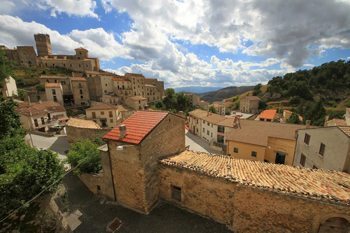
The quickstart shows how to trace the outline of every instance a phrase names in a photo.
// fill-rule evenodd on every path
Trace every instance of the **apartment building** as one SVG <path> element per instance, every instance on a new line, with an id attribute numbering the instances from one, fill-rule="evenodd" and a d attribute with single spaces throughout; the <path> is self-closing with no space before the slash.
<path id="1" fill-rule="evenodd" d="M 117 96 L 119 96 L 121 101 L 124 102 L 129 97 L 133 96 L 133 92 L 132 85 L 130 80 L 122 76 L 116 76 L 112 78 L 113 84 L 113 89 Z"/>
<path id="2" fill-rule="evenodd" d="M 49 82 L 45 83 L 45 88 L 46 100 L 49 101 L 57 102 L 63 106 L 64 105 L 63 94 L 63 89 L 61 83 L 47 83 Z"/>
<path id="3" fill-rule="evenodd" d="M 16 110 L 20 116 L 20 122 L 24 129 L 29 130 L 37 130 L 45 132 L 48 131 L 49 127 L 55 125 L 59 123 L 67 120 L 67 116 L 65 108 L 57 102 L 49 101 L 43 101 L 45 102 L 31 103 L 25 102 L 19 103 Z"/>
<path id="4" fill-rule="evenodd" d="M 145 97 L 145 78 L 142 74 L 126 73 L 125 76 L 127 78 L 131 81 L 132 92 L 133 96 L 141 96 Z"/>
<path id="5" fill-rule="evenodd" d="M 332 127 L 312 128 L 300 129 L 297 133 L 297 143 L 295 151 L 295 156 L 294 165 L 310 168 L 315 168 L 342 171 L 350 173 L 350 126 L 334 126 Z"/>
<path id="6" fill-rule="evenodd" d="M 85 110 L 86 114 L 86 119 L 95 121 L 97 123 L 102 127 L 104 128 L 109 127 L 107 128 L 112 128 L 116 126 L 120 121 L 121 120 L 120 115 L 118 111 L 118 109 L 116 105 L 112 105 L 100 102 L 91 102 L 91 106 Z"/>

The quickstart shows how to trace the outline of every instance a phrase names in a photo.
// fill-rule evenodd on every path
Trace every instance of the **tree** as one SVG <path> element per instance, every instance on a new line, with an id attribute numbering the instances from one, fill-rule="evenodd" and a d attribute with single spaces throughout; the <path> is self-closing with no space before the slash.
<path id="1" fill-rule="evenodd" d="M 215 113 L 216 115 L 217 112 L 214 106 L 210 106 L 209 108 L 209 112 Z"/>
<path id="2" fill-rule="evenodd" d="M 13 136 L 19 133 L 23 132 L 20 121 L 19 115 L 15 111 L 16 103 L 11 99 L 6 100 L 0 97 L 0 139 L 1 139 L 6 136 Z"/>
<path id="3" fill-rule="evenodd" d="M 296 124 L 300 124 L 300 120 L 298 114 L 297 114 L 293 112 L 291 116 L 288 118 L 287 123 Z"/>
<path id="4" fill-rule="evenodd" d="M 261 110 L 262 110 L 266 109 L 267 105 L 264 101 L 259 101 L 259 107 L 257 107 Z"/>
<path id="5" fill-rule="evenodd" d="M 253 90 L 253 96 L 257 96 L 257 95 L 261 94 L 261 89 L 262 85 L 260 83 L 256 85 Z"/>
<path id="6" fill-rule="evenodd" d="M 4 51 L 2 50 L 0 50 L 0 83 L 9 76 L 11 76 L 13 72 L 12 71 L 11 63 L 9 61 L 6 56 Z"/>
<path id="7" fill-rule="evenodd" d="M 171 110 L 171 109 L 175 109 L 176 103 L 176 95 L 174 89 L 170 88 L 169 88 L 165 90 L 165 98 L 163 100 L 164 106 L 165 104 L 166 109 Z"/>
<path id="8" fill-rule="evenodd" d="M 69 163 L 74 167 L 78 165 L 79 165 L 77 169 L 78 172 L 87 173 L 97 173 L 102 169 L 99 152 L 98 147 L 99 146 L 91 141 L 92 140 L 84 139 L 86 140 L 79 141 L 73 144 L 67 156 L 68 160 Z"/>
<path id="9" fill-rule="evenodd" d="M 57 157 L 57 155 L 50 151 L 40 151 L 25 144 L 23 137 L 20 135 L 16 135 L 11 137 L 7 136 L 0 140 L 0 217 L 2 218 L 8 214 L 12 210 L 19 207 L 46 188 L 47 188 L 46 193 L 53 191 L 57 186 L 64 172 L 63 167 Z M 25 213 L 26 209 L 24 208 L 20 210 Z"/>

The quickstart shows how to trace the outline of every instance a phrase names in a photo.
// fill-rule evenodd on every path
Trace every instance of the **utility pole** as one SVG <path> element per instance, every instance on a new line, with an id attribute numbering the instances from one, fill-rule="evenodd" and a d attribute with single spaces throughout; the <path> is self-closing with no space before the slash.
<path id="1" fill-rule="evenodd" d="M 30 97 L 28 94 L 27 98 L 28 96 L 29 111 L 29 116 L 30 114 L 29 121 L 29 135 L 32 147 L 34 147 L 33 141 L 31 133 L 32 129 L 32 115 L 31 106 Z"/>

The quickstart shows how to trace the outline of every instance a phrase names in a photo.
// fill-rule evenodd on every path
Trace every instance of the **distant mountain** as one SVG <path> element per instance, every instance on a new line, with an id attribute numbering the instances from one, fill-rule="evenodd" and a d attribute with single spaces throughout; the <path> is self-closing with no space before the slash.
<path id="1" fill-rule="evenodd" d="M 190 86 L 186 87 L 181 87 L 175 88 L 173 89 L 177 92 L 188 92 L 200 94 L 198 93 L 204 93 L 218 90 L 222 87 L 210 87 L 194 86 Z"/>
<path id="2" fill-rule="evenodd" d="M 239 87 L 231 86 L 232 87 L 228 87 L 224 88 L 214 91 L 203 93 L 200 94 L 202 100 L 208 101 L 209 102 L 220 101 L 224 99 L 229 98 L 234 96 L 239 95 L 245 92 L 253 90 L 254 86 L 243 86 Z"/>

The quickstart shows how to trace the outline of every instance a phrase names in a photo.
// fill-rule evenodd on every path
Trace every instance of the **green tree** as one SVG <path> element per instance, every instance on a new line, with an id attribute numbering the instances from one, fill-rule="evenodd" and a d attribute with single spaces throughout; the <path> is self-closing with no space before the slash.
<path id="1" fill-rule="evenodd" d="M 169 88 L 165 90 L 165 98 L 163 99 L 163 103 L 168 111 L 169 110 L 175 109 L 177 100 L 176 97 L 176 95 L 174 89 L 170 88 Z"/>
<path id="2" fill-rule="evenodd" d="M 15 110 L 16 104 L 12 99 L 8 99 L 6 100 L 0 97 L 0 139 L 1 139 L 6 136 L 13 136 L 19 133 L 22 133 L 23 131 L 21 127 L 20 119 L 19 116 Z"/>
<path id="3" fill-rule="evenodd" d="M 253 96 L 257 96 L 257 95 L 261 94 L 261 89 L 262 85 L 260 83 L 256 85 L 253 90 Z"/>
<path id="4" fill-rule="evenodd" d="M 287 123 L 296 124 L 300 124 L 300 122 L 298 114 L 297 114 L 293 112 L 291 116 L 288 118 Z"/>
<path id="5" fill-rule="evenodd" d="M 217 112 L 214 106 L 210 106 L 209 108 L 209 112 L 215 113 L 216 115 Z"/>
<path id="6" fill-rule="evenodd" d="M 67 156 L 68 162 L 74 167 L 78 165 L 79 165 L 77 169 L 78 172 L 89 173 L 98 173 L 101 169 L 102 168 L 100 158 L 98 147 L 99 146 L 91 141 L 92 140 L 84 139 L 86 140 L 79 141 L 73 144 Z"/>
<path id="7" fill-rule="evenodd" d="M 7 58 L 4 51 L 2 50 L 0 50 L 0 83 L 6 78 L 9 76 L 11 76 L 13 73 L 11 64 Z"/>
<path id="8" fill-rule="evenodd" d="M 39 151 L 25 144 L 23 137 L 20 135 L 10 137 L 8 136 L 0 139 L 0 217 L 2 218 L 8 214 L 12 210 L 21 206 L 26 202 L 45 189 L 46 189 L 46 193 L 53 191 L 57 186 L 64 172 L 63 167 L 57 157 L 57 155 L 50 151 Z M 26 208 L 21 209 L 21 213 L 25 213 Z"/>

